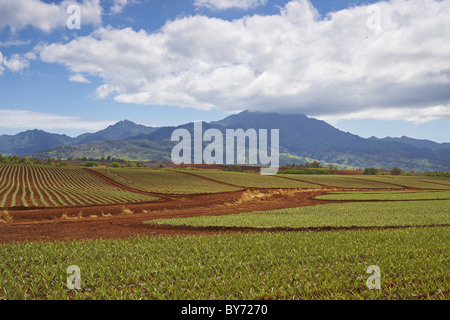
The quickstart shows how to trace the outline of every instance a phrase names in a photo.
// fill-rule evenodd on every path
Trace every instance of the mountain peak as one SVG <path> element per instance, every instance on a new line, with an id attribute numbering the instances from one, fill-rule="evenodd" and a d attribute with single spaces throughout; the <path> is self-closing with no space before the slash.
<path id="1" fill-rule="evenodd" d="M 135 136 L 142 134 L 149 134 L 156 130 L 155 128 L 149 127 L 142 125 L 137 124 L 132 121 L 125 119 L 107 127 L 107 128 L 92 134 L 84 135 L 80 136 L 80 138 L 77 144 L 81 144 L 95 141 L 116 140 L 126 139 Z"/>
<path id="2" fill-rule="evenodd" d="M 132 121 L 125 119 L 126 120 L 122 120 L 114 124 L 109 126 L 109 127 L 122 126 L 137 126 L 137 124 Z"/>
<path id="3" fill-rule="evenodd" d="M 30 129 L 32 130 L 27 130 L 22 133 L 46 133 L 45 131 L 38 129 Z"/>
<path id="4" fill-rule="evenodd" d="M 127 119 L 117 122 L 120 123 L 124 123 L 133 124 L 137 124 L 135 123 L 134 122 Z"/>
<path id="5" fill-rule="evenodd" d="M 226 128 L 235 128 L 239 127 L 244 129 L 260 127 L 279 129 L 285 127 L 287 123 L 294 125 L 300 125 L 306 122 L 315 122 L 317 123 L 322 121 L 310 118 L 303 114 L 282 114 L 275 112 L 265 113 L 267 112 L 254 111 L 246 110 L 240 113 L 231 115 L 220 121 L 211 122 L 211 124 L 216 124 L 221 125 Z"/>

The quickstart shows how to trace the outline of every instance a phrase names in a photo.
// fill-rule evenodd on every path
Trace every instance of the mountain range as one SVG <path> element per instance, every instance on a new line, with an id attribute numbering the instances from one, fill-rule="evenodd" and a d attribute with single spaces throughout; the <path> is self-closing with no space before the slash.
<path id="1" fill-rule="evenodd" d="M 14 135 L 0 135 L 0 153 L 7 155 L 13 155 L 26 156 L 37 152 L 50 150 L 61 146 L 74 145 L 79 145 L 96 141 L 117 140 L 125 139 L 131 136 L 136 136 L 140 134 L 149 134 L 158 129 L 156 128 L 143 126 L 134 123 L 128 120 L 124 120 L 95 133 L 86 133 L 73 138 L 66 135 L 53 134 L 40 130 L 30 130 Z"/>
<path id="2" fill-rule="evenodd" d="M 364 168 L 368 167 L 385 168 L 399 167 L 404 170 L 417 172 L 426 171 L 450 171 L 450 143 L 437 143 L 432 141 L 413 139 L 408 137 L 380 139 L 373 137 L 367 139 L 337 129 L 323 121 L 311 118 L 301 114 L 293 114 L 263 113 L 245 111 L 211 123 L 203 122 L 203 129 L 216 128 L 223 132 L 227 129 L 280 129 L 280 164 L 299 163 L 315 160 L 327 163 L 337 164 L 342 168 Z M 7 155 L 31 156 L 37 158 L 71 159 L 86 158 L 100 159 L 109 157 L 140 161 L 170 161 L 171 150 L 176 143 L 169 140 L 174 129 L 184 128 L 193 133 L 193 122 L 174 127 L 148 127 L 124 120 L 95 133 L 86 133 L 74 138 L 64 135 L 54 134 L 39 130 L 32 130 L 13 135 L 0 135 L 0 153 Z"/>

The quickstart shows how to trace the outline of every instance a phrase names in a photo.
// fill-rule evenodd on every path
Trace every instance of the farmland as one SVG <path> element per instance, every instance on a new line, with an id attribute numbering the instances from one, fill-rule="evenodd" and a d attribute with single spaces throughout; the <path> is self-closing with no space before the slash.
<path id="1" fill-rule="evenodd" d="M 244 187 L 271 188 L 320 188 L 322 187 L 312 182 L 304 182 L 284 179 L 283 177 L 289 175 L 277 176 L 265 176 L 258 173 L 250 173 L 230 172 L 207 170 L 201 171 L 192 171 L 193 174 L 222 182 Z"/>
<path id="2" fill-rule="evenodd" d="M 375 182 L 382 183 L 395 184 L 413 188 L 434 189 L 441 189 L 446 190 L 450 189 L 450 185 L 448 182 L 449 179 L 436 178 L 428 177 L 400 176 L 402 177 L 386 176 L 373 176 L 361 178 L 361 176 L 352 177 L 353 179 L 366 180 L 370 180 Z"/>
<path id="3" fill-rule="evenodd" d="M 303 181 L 311 183 L 318 183 L 324 185 L 343 188 L 357 188 L 380 189 L 399 189 L 403 187 L 400 185 L 396 185 L 394 181 L 380 181 L 376 179 L 372 179 L 364 177 L 360 178 L 336 175 L 326 175 L 322 176 L 314 175 L 305 175 L 287 174 L 283 174 L 284 177 L 288 177 L 296 180 Z"/>
<path id="4" fill-rule="evenodd" d="M 152 196 L 133 193 L 113 187 L 83 170 L 78 168 L 59 168 L 43 166 L 27 165 L 3 165 L 0 165 L 0 207 L 4 208 L 15 207 L 48 207 L 71 206 L 80 206 L 113 203 L 120 203 L 139 202 L 155 200 L 157 198 Z"/>
<path id="5" fill-rule="evenodd" d="M 391 200 L 399 201 L 404 200 L 424 200 L 445 199 L 450 200 L 450 191 L 417 191 L 391 192 L 379 191 L 377 192 L 365 192 L 361 193 L 353 192 L 347 192 L 331 193 L 327 195 L 317 197 L 318 199 L 335 200 L 378 200 L 382 201 Z"/>
<path id="6" fill-rule="evenodd" d="M 0 257 L 0 299 L 292 299 L 450 299 L 450 290 L 448 278 L 450 243 L 450 179 L 420 176 L 382 176 L 298 175 L 262 176 L 258 174 L 201 169 L 131 168 L 92 168 L 5 164 L 0 166 Z M 82 276 L 81 290 L 71 290 L 66 287 L 67 266 L 78 265 Z M 377 265 L 382 271 L 381 290 L 369 290 L 366 285 L 369 265 Z M 70 219 L 61 218 L 62 211 L 74 214 Z"/>
<path id="7" fill-rule="evenodd" d="M 450 246 L 448 228 L 431 228 L 427 229 L 316 232 L 261 234 L 243 234 L 165 238 L 136 238 L 125 240 L 104 240 L 62 243 L 25 243 L 0 246 L 0 255 L 5 258 L 0 264 L 0 299 L 219 299 L 394 299 L 448 299 L 450 288 L 448 276 Z M 366 286 L 367 275 L 366 270 L 369 265 L 378 265 L 382 273 L 382 290 L 368 290 Z M 81 271 L 82 290 L 68 290 L 66 286 L 67 270 L 68 265 L 78 265 Z"/>
<path id="8" fill-rule="evenodd" d="M 203 193 L 210 193 L 232 191 L 238 190 L 240 188 L 225 185 L 215 182 L 205 180 L 195 176 L 182 174 L 182 172 L 178 172 L 166 170 L 148 169 L 137 168 L 135 169 L 127 169 L 97 168 L 96 171 L 110 178 L 127 186 L 138 189 L 151 192 L 174 194 Z"/>
<path id="9" fill-rule="evenodd" d="M 350 226 L 404 226 L 425 225 L 450 224 L 450 200 L 431 201 L 385 202 L 330 204 L 307 207 L 290 208 L 279 210 L 252 212 L 219 216 L 207 216 L 191 218 L 152 220 L 147 223 L 198 226 L 242 227 L 265 228 L 301 228 L 333 226 L 331 227 Z"/>

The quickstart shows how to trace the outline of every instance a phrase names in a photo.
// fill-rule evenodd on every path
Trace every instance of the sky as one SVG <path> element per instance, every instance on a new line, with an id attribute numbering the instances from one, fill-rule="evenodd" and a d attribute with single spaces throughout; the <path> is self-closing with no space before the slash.
<path id="1" fill-rule="evenodd" d="M 32 0 L 0 0 L 0 134 L 12 134 L 31 129 L 37 129 L 74 136 L 86 132 L 95 132 L 124 119 L 148 126 L 169 126 L 194 121 L 215 121 L 244 110 L 290 114 L 299 113 L 323 120 L 344 131 L 367 137 L 405 136 L 450 143 L 450 1 L 424 0 L 359 1 L 291 0 L 75 0 L 52 1 Z"/>

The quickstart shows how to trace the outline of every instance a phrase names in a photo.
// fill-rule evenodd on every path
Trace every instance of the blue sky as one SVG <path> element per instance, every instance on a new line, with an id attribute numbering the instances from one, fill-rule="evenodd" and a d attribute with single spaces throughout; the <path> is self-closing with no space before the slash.
<path id="1" fill-rule="evenodd" d="M 81 0 L 77 1 L 1 0 L 0 6 L 0 134 L 12 134 L 35 128 L 73 136 L 86 132 L 94 132 L 123 119 L 150 126 L 175 125 L 197 120 L 214 121 L 243 110 L 301 113 L 324 120 L 340 129 L 365 137 L 407 136 L 443 142 L 450 142 L 450 5 L 447 1 L 421 0 L 382 2 L 371 1 L 277 0 L 140 0 Z M 72 30 L 67 27 L 67 6 L 76 4 L 80 8 L 81 28 Z"/>

